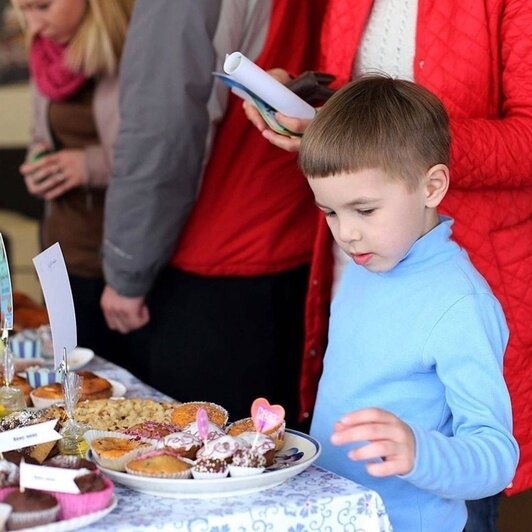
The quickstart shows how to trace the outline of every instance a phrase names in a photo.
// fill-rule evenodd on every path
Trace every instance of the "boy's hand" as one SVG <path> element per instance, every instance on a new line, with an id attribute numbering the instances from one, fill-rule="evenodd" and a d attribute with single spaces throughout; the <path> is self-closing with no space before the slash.
<path id="1" fill-rule="evenodd" d="M 331 442 L 336 445 L 343 445 L 356 442 L 370 442 L 368 444 L 348 452 L 349 457 L 354 460 L 370 460 L 366 465 L 367 472 L 373 476 L 378 477 L 407 474 L 412 471 L 415 461 L 415 438 L 410 427 L 393 414 L 387 411 L 376 408 L 369 408 L 360 410 L 347 414 L 335 424 Z M 383 461 L 377 462 L 370 461 L 379 458 Z"/>

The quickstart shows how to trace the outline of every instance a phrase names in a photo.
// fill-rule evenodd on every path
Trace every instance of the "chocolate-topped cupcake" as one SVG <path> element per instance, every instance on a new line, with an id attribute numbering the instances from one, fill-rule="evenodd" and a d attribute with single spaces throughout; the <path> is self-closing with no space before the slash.
<path id="1" fill-rule="evenodd" d="M 264 471 L 266 464 L 266 460 L 263 455 L 259 454 L 257 451 L 250 448 L 245 448 L 243 449 L 238 449 L 233 455 L 232 462 L 229 466 L 230 475 L 234 477 L 241 476 L 249 476 L 259 474 Z"/>
<path id="2" fill-rule="evenodd" d="M 14 491 L 8 494 L 4 500 L 4 502 L 12 507 L 12 512 L 9 517 L 7 524 L 8 530 L 16 530 L 48 524 L 56 521 L 59 510 L 59 505 L 57 499 L 51 494 L 41 491 L 26 489 L 24 492 Z"/>

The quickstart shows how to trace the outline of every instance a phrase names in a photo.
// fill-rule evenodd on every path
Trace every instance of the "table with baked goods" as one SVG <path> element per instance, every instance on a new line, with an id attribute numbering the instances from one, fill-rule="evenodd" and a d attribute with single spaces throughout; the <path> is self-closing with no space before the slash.
<path id="1" fill-rule="evenodd" d="M 193 498 L 176 498 L 142 493 L 115 482 L 116 507 L 111 513 L 81 530 L 184 530 L 188 531 L 277 530 L 297 531 L 310 530 L 356 530 L 386 532 L 392 530 L 382 500 L 375 492 L 316 466 L 312 465 L 302 472 L 273 487 L 259 491 L 228 496 L 223 492 L 205 493 Z M 126 397 L 139 397 L 160 400 L 170 400 L 167 396 L 148 386 L 122 368 L 95 356 L 86 368 L 108 378 L 122 383 L 126 388 Z"/>

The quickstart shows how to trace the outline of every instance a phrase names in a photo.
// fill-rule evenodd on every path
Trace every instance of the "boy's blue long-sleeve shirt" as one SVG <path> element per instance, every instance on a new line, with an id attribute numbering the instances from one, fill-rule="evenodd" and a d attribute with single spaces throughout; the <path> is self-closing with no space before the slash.
<path id="1" fill-rule="evenodd" d="M 509 335 L 502 310 L 486 282 L 473 266 L 465 252 L 450 239 L 452 220 L 444 219 L 439 225 L 415 243 L 407 255 L 392 271 L 374 274 L 355 264 L 348 265 L 331 308 L 329 340 L 311 431 L 323 446 L 319 465 L 376 490 L 382 497 L 396 532 L 435 531 L 462 531 L 466 518 L 465 500 L 481 498 L 502 491 L 512 479 L 518 459 L 518 446 L 512 435 L 511 407 L 508 392 L 502 376 L 502 358 Z M 378 407 L 394 413 L 412 428 L 416 442 L 415 467 L 408 475 L 378 478 L 367 475 L 364 462 L 350 461 L 346 452 L 355 445 L 333 446 L 329 441 L 334 423 L 347 413 L 366 407 Z"/>

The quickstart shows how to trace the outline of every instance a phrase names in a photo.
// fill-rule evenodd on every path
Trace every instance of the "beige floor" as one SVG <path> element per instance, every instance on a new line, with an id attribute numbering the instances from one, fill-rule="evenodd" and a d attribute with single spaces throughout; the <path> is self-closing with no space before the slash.
<path id="1" fill-rule="evenodd" d="M 5 210 L 0 210 L 0 231 L 4 237 L 8 236 L 10 249 L 9 263 L 13 287 L 14 290 L 23 292 L 37 300 L 42 302 L 42 294 L 36 273 L 32 262 L 32 258 L 39 253 L 38 234 L 38 223 L 34 220 L 14 212 Z"/>

